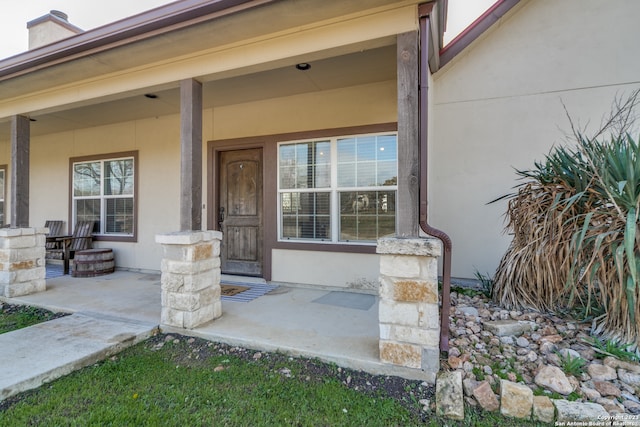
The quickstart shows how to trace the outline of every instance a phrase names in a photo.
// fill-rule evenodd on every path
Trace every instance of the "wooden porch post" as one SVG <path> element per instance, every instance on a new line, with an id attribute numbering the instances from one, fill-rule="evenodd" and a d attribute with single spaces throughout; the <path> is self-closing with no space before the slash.
<path id="1" fill-rule="evenodd" d="M 180 82 L 181 104 L 181 174 L 180 215 L 180 231 L 197 231 L 202 229 L 202 104 L 202 84 L 194 79 L 187 79 Z"/>
<path id="2" fill-rule="evenodd" d="M 14 115 L 11 121 L 11 177 L 10 181 L 11 197 L 10 223 L 12 227 L 16 228 L 29 227 L 29 166 L 30 144 L 30 122 L 28 117 L 20 115 Z"/>
<path id="3" fill-rule="evenodd" d="M 419 63 L 418 32 L 409 32 L 397 35 L 397 81 L 398 137 L 398 164 L 397 227 L 397 237 L 419 237 Z"/>

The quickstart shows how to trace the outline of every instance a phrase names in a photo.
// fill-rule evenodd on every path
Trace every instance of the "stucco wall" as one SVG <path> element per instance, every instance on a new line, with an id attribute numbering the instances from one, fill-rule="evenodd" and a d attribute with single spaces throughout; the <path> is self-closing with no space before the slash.
<path id="1" fill-rule="evenodd" d="M 69 203 L 69 158 L 138 150 L 138 243 L 108 242 L 96 242 L 95 247 L 113 247 L 118 267 L 144 270 L 159 270 L 162 248 L 154 242 L 155 234 L 179 230 L 180 152 L 180 120 L 178 114 L 35 137 L 31 140 L 30 208 L 30 224 L 42 226 L 47 219 L 60 219 L 68 221 Z M 250 103 L 234 105 L 205 110 L 203 116 L 203 189 L 208 192 L 206 171 L 206 141 L 212 140 L 392 122 L 396 120 L 395 80 L 335 90 L 311 93 Z M 304 257 L 295 251 L 294 260 L 282 253 L 273 260 L 274 281 L 316 284 L 330 284 L 326 279 L 326 269 L 307 270 L 304 282 L 299 275 L 300 269 L 289 269 L 288 265 L 317 257 L 317 252 Z M 378 276 L 377 255 L 350 255 L 349 268 L 336 269 L 330 281 L 334 286 L 345 286 L 361 278 L 372 279 Z M 0 164 L 10 162 L 9 141 L 0 141 Z M 203 223 L 207 211 L 203 209 Z"/>
<path id="2" fill-rule="evenodd" d="M 430 127 L 430 223 L 448 233 L 453 241 L 453 276 L 474 278 L 474 272 L 492 275 L 510 240 L 502 231 L 506 202 L 487 205 L 491 200 L 510 192 L 517 183 L 513 168 L 528 169 L 545 155 L 552 145 L 563 143 L 570 126 L 563 108 L 563 102 L 574 121 L 596 127 L 608 111 L 614 96 L 627 94 L 640 85 L 640 58 L 636 53 L 640 31 L 635 21 L 640 12 L 640 3 L 633 0 L 606 2 L 594 0 L 524 0 L 452 61 L 434 75 Z"/>
<path id="3" fill-rule="evenodd" d="M 368 293 L 376 293 L 378 289 L 379 263 L 379 256 L 374 254 L 363 254 L 311 251 L 281 250 L 275 249 L 273 253 L 273 265 L 272 280 L 278 282 L 284 282 L 300 284 L 317 285 L 331 287 L 341 287 L 354 290 L 358 290 Z"/>

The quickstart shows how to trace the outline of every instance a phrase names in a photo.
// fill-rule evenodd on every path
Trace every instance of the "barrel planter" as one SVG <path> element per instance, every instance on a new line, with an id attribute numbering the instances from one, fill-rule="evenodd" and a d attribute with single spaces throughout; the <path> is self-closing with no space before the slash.
<path id="1" fill-rule="evenodd" d="M 72 277 L 93 277 L 113 273 L 115 269 L 115 263 L 112 249 L 98 248 L 100 249 L 91 249 L 79 251 L 75 253 L 72 271 Z"/>

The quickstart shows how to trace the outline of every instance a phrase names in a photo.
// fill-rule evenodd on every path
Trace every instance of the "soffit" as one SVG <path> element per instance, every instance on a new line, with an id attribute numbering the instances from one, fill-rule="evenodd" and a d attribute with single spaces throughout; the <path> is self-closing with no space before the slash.
<path id="1" fill-rule="evenodd" d="M 298 71 L 293 63 L 271 69 L 236 76 L 206 81 L 203 85 L 203 108 L 210 108 L 255 101 L 296 95 L 304 93 L 331 90 L 355 85 L 366 84 L 396 79 L 396 46 L 389 44 L 381 47 L 312 61 L 310 71 Z M 85 105 L 77 105 L 64 110 L 37 114 L 31 117 L 37 121 L 31 123 L 31 134 L 34 136 L 96 126 L 179 113 L 180 109 L 180 99 L 178 86 L 150 88 L 129 94 L 118 99 L 104 99 L 99 102 Z M 0 123 L 0 135 L 9 131 L 9 123 Z M 144 94 L 150 92 L 157 95 L 156 99 L 145 98 Z"/>
<path id="2" fill-rule="evenodd" d="M 328 20 L 391 4 L 408 4 L 412 1 L 366 0 L 325 0 L 320 2 L 316 0 L 281 0 L 237 13 L 143 39 L 123 42 L 116 46 L 55 65 L 49 65 L 38 70 L 0 81 L 0 95 L 5 99 L 24 95 L 24 88 L 28 87 L 30 91 L 35 92 L 97 76 L 122 71 L 152 63 L 164 61 L 202 51 L 217 46 L 223 46 L 266 35 L 303 27 L 318 22 Z M 10 60 L 16 61 L 17 56 L 0 62 L 0 68 Z M 41 49 L 54 48 L 56 44 Z"/>

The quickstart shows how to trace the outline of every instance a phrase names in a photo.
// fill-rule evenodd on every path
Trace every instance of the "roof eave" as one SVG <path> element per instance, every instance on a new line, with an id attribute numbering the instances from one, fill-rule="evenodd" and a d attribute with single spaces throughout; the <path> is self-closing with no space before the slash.
<path id="1" fill-rule="evenodd" d="M 0 61 L 0 81 L 82 57 L 90 55 L 129 43 L 166 33 L 198 23 L 215 19 L 272 2 L 277 0 L 184 0 L 171 3 L 64 39 L 57 42 L 16 55 Z"/>
<path id="2" fill-rule="evenodd" d="M 445 47 L 440 50 L 440 67 L 444 66 L 474 41 L 479 37 L 510 10 L 521 1 L 519 0 L 498 0 L 484 13 L 479 17 L 457 36 Z"/>

